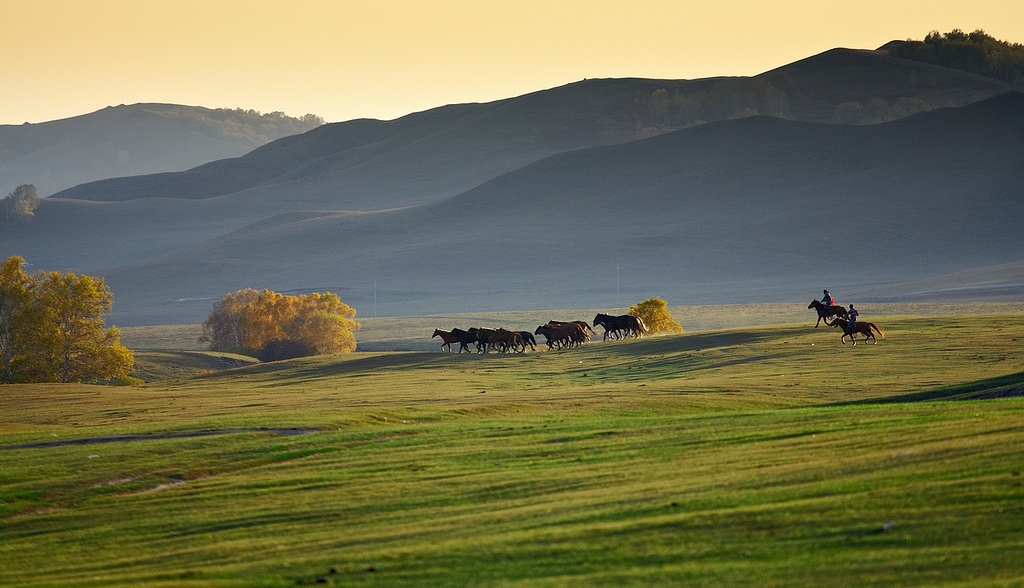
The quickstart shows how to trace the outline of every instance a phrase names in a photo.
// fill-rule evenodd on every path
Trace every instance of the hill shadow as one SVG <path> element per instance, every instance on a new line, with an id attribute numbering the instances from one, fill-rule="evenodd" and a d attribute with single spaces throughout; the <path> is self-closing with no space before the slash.
<path id="1" fill-rule="evenodd" d="M 620 346 L 615 346 L 613 341 L 609 341 L 600 348 L 600 352 L 611 355 L 627 355 L 632 356 L 643 355 L 656 356 L 668 353 L 698 351 L 710 349 L 758 344 L 766 341 L 783 339 L 787 336 L 798 336 L 801 327 L 783 327 L 775 330 L 758 329 L 754 330 L 728 330 L 673 336 L 654 336 L 632 341 Z"/>
<path id="2" fill-rule="evenodd" d="M 1017 372 L 1012 374 L 949 386 L 931 389 L 913 393 L 881 398 L 864 399 L 850 402 L 837 403 L 837 405 L 885 404 L 918 402 L 941 401 L 983 400 L 1024 396 L 1024 372 Z"/>

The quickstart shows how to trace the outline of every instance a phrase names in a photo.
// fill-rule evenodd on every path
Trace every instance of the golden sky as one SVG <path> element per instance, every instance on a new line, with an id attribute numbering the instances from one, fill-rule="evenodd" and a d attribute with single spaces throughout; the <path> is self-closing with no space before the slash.
<path id="1" fill-rule="evenodd" d="M 835 47 L 874 48 L 894 39 L 923 38 L 930 30 L 982 29 L 998 39 L 1024 43 L 1024 0 L 719 0 L 715 1 L 493 0 L 0 0 L 0 124 L 47 121 L 91 112 L 109 105 L 156 102 L 320 115 L 331 122 L 367 117 L 387 119 L 449 103 L 490 101 L 594 77 L 640 77 L 686 79 L 726 75 L 754 75 Z"/>

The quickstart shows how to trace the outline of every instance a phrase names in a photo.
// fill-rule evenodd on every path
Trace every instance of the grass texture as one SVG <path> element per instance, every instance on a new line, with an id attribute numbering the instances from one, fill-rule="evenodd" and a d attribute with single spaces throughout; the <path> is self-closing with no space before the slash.
<path id="1" fill-rule="evenodd" d="M 342 586 L 892 586 L 1021 586 L 1024 580 L 1024 353 L 1024 314 L 886 317 L 878 345 L 841 345 L 836 330 L 792 324 L 726 329 L 515 355 L 454 355 L 436 352 L 367 352 L 196 372 L 168 369 L 166 377 L 136 388 L 42 385 L 0 387 L 0 584 L 7 586 L 289 586 L 321 583 Z M 159 375 L 160 356 L 153 354 L 151 372 Z"/>

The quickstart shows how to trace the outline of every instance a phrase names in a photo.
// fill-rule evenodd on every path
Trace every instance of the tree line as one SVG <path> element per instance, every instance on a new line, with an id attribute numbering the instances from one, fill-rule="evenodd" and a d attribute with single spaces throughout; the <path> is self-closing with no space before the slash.
<path id="1" fill-rule="evenodd" d="M 127 379 L 134 367 L 133 352 L 121 344 L 119 330 L 115 327 L 106 328 L 103 317 L 110 312 L 113 301 L 112 293 L 102 279 L 54 271 L 29 274 L 24 271 L 25 259 L 14 255 L 0 264 L 0 383 L 53 382 L 94 382 Z"/>
<path id="2" fill-rule="evenodd" d="M 893 56 L 964 71 L 996 79 L 1015 86 L 1019 89 L 1024 89 L 1024 45 L 997 40 L 980 29 L 967 34 L 958 28 L 946 33 L 930 32 L 923 41 L 910 40 L 892 42 L 881 48 Z"/>

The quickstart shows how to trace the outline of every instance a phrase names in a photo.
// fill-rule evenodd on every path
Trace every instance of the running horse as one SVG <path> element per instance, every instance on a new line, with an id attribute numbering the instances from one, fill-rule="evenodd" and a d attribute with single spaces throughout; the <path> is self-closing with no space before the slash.
<path id="1" fill-rule="evenodd" d="M 614 316 L 598 313 L 592 322 L 594 326 L 600 325 L 605 328 L 605 332 L 602 339 L 606 341 L 610 333 L 618 337 L 642 337 L 648 330 L 645 324 L 640 318 L 630 315 L 624 315 Z"/>
<path id="2" fill-rule="evenodd" d="M 818 320 L 816 323 L 815 328 L 817 328 L 823 319 L 828 326 L 834 326 L 834 323 L 829 323 L 828 318 L 833 316 L 840 318 L 847 319 L 848 317 L 847 311 L 841 306 L 831 306 L 827 307 L 821 302 L 817 300 L 813 300 L 808 306 L 808 309 L 815 309 L 818 314 Z"/>
<path id="3" fill-rule="evenodd" d="M 451 344 L 459 342 L 459 336 L 451 332 L 438 329 L 435 330 L 431 338 L 440 336 L 442 341 L 441 349 L 443 352 L 446 346 L 448 352 L 452 352 Z"/>
<path id="4" fill-rule="evenodd" d="M 854 346 L 857 344 L 856 335 L 861 334 L 865 335 L 865 343 L 869 340 L 874 344 L 878 342 L 872 331 L 876 332 L 884 339 L 884 334 L 874 323 L 865 321 L 856 321 L 854 332 L 848 331 L 848 322 L 846 319 L 838 318 L 832 324 L 833 328 L 837 326 L 842 329 L 844 334 L 841 338 L 841 342 L 845 345 L 845 337 L 850 336 Z"/>

